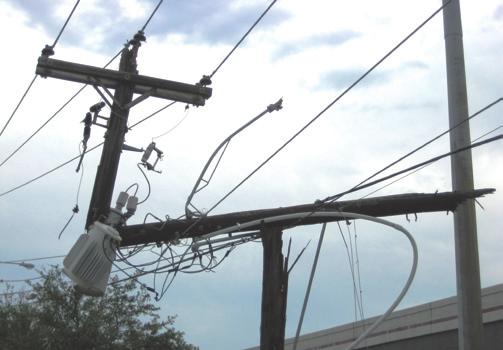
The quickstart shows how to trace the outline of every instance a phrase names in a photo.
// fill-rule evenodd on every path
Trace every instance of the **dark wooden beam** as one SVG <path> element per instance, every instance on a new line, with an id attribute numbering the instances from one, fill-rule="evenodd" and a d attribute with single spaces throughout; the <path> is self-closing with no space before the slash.
<path id="1" fill-rule="evenodd" d="M 43 77 L 48 77 L 72 81 L 85 84 L 96 85 L 112 89 L 116 89 L 123 85 L 128 85 L 133 87 L 133 93 L 140 94 L 148 93 L 153 97 L 157 97 L 191 104 L 199 106 L 204 105 L 206 99 L 212 96 L 212 89 L 198 85 L 194 85 L 140 75 L 135 72 L 118 71 L 54 59 L 43 56 L 39 58 L 35 73 Z"/>
<path id="2" fill-rule="evenodd" d="M 494 192 L 494 189 L 481 189 L 467 192 L 452 192 L 421 194 L 416 193 L 377 197 L 357 200 L 340 201 L 325 205 L 321 208 L 315 203 L 269 209 L 254 210 L 209 216 L 203 219 L 177 220 L 126 226 L 119 229 L 122 239 L 121 245 L 126 246 L 156 242 L 166 242 L 180 238 L 181 234 L 185 232 L 184 237 L 198 237 L 214 231 L 240 223 L 251 221 L 273 216 L 295 213 L 310 212 L 314 210 L 333 211 L 345 211 L 379 217 L 427 212 L 454 211 L 459 204 L 466 200 L 480 197 Z M 331 219 L 311 217 L 295 224 L 300 225 L 307 225 L 340 220 L 336 218 Z M 289 222 L 281 222 L 276 224 L 288 226 Z M 248 230 L 259 230 L 261 227 L 255 227 Z"/>
<path id="3" fill-rule="evenodd" d="M 285 271 L 284 261 L 282 251 L 282 232 L 280 228 L 276 227 L 266 227 L 261 230 L 262 235 L 263 255 L 263 270 L 262 293 L 261 315 L 260 336 L 260 350 L 284 350 L 286 310 L 286 290 L 288 275 Z"/>

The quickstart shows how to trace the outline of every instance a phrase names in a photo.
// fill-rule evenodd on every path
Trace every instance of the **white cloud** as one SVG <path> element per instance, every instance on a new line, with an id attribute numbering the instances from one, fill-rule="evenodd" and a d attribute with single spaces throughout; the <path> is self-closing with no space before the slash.
<path id="1" fill-rule="evenodd" d="M 437 7 L 439 2 L 368 1 L 354 8 L 351 4 L 321 1 L 279 1 L 276 6 L 290 15 L 276 26 L 258 27 L 213 78 L 213 95 L 204 108 L 191 107 L 189 116 L 174 132 L 156 141 L 166 156 L 160 164 L 163 174 L 148 173 L 154 191 L 146 205 L 140 207 L 133 222 L 140 222 L 148 211 L 160 216 L 181 214 L 186 197 L 208 156 L 226 136 L 282 96 L 285 109 L 269 114 L 232 141 L 212 184 L 195 198 L 199 206 L 208 208 L 338 95 L 345 86 L 338 84 L 344 74 L 335 75 L 333 84 L 322 90 L 319 85 L 333 72 L 363 72 Z M 441 15 L 376 70 L 372 83 L 364 81 L 311 126 L 215 211 L 221 212 L 306 203 L 342 191 L 448 127 L 444 51 Z M 257 341 L 260 300 L 260 247 L 238 249 L 215 274 L 182 276 L 160 304 L 165 312 L 179 313 L 179 323 L 192 341 L 204 348 L 216 343 L 207 335 L 228 329 L 228 348 L 251 346 Z M 3 260 L 66 253 L 83 226 L 100 151 L 85 155 L 86 168 L 80 200 L 81 210 L 59 242 L 56 237 L 74 205 L 78 178 L 73 164 L 0 199 L 1 240 L 0 254 Z M 500 68 L 502 28 L 494 17 L 499 1 L 491 1 L 480 4 L 462 3 L 470 109 L 474 111 L 501 96 Z M 81 120 L 89 107 L 100 99 L 90 88 L 0 170 L 0 193 L 76 155 L 82 132 Z M 193 84 L 212 71 L 232 46 L 222 43 L 210 46 L 191 39 L 189 30 L 150 35 L 140 49 L 139 73 Z M 408 223 L 402 218 L 391 219 L 409 227 L 418 240 L 421 259 L 416 282 L 405 304 L 409 305 L 451 295 L 455 290 L 452 216 L 442 213 L 419 215 L 419 223 Z M 2 126 L 33 74 L 41 48 L 52 41 L 54 33 L 28 21 L 27 15 L 4 2 L 0 4 L 1 29 L 15 30 L 16 36 L 7 36 L 4 45 L 16 53 L 2 56 L 6 83 L 1 89 L 4 102 L 0 107 L 0 122 Z M 363 280 L 368 314 L 382 312 L 401 282 L 409 252 L 407 245 L 374 227 L 359 226 Z M 306 318 L 306 331 L 352 320 L 351 288 L 344 248 L 337 234 L 327 238 L 327 253 L 321 261 L 311 315 L 320 315 L 327 304 L 340 315 Z M 39 78 L 14 120 L 0 139 L 1 161 L 43 122 L 78 88 L 78 84 Z M 501 196 L 498 192 L 480 201 L 487 209 L 478 215 L 482 284 L 501 283 L 501 241 L 499 237 Z M 104 53 L 89 48 L 104 44 L 118 48 L 105 40 L 107 25 L 98 21 L 85 36 L 86 46 L 60 41 L 55 58 L 100 66 L 109 59 Z M 442 161 L 376 194 L 408 191 L 425 192 L 450 189 L 449 161 Z M 474 150 L 475 181 L 479 187 L 501 187 L 501 143 Z M 184 114 L 181 103 L 127 133 L 127 144 L 144 148 L 153 137 L 171 128 Z M 292 276 L 288 326 L 290 334 L 294 328 L 315 246 L 313 241 Z M 123 152 L 116 191 L 139 181 L 141 198 L 147 193 L 144 179 L 137 169 L 138 154 Z M 500 105 L 472 121 L 473 137 L 499 125 Z M 142 21 L 154 3 L 120 2 L 120 17 Z M 449 150 L 447 140 L 441 140 L 390 171 L 397 170 Z M 78 31 L 83 21 L 101 10 L 97 3 L 83 2 L 68 30 Z M 148 100 L 131 110 L 130 121 L 136 121 L 163 105 L 165 101 Z M 300 228 L 291 233 L 297 253 L 309 238 L 317 238 L 319 228 Z M 359 34 L 337 46 L 310 39 L 348 30 Z M 298 45 L 294 54 L 277 56 L 278 48 L 285 44 Z M 101 141 L 104 129 L 92 127 L 91 145 Z M 203 327 L 194 325 L 193 316 L 198 310 L 207 322 Z M 244 306 L 250 314 L 243 325 L 239 323 L 239 312 Z M 57 7 L 60 18 L 72 5 L 62 1 Z M 244 1 L 234 5 L 234 10 L 263 3 Z M 389 290 L 378 292 L 382 279 L 389 281 Z M 211 287 L 212 298 L 203 298 L 205 286 Z M 132 27 L 123 30 L 124 39 L 133 35 Z M 233 289 L 243 297 L 239 303 L 232 294 Z M 1 267 L 0 275 L 17 273 Z"/>

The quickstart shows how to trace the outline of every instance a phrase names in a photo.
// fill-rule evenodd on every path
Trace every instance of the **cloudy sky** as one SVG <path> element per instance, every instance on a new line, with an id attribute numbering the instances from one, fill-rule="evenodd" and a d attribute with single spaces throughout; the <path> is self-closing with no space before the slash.
<path id="1" fill-rule="evenodd" d="M 191 107 L 184 121 L 172 132 L 155 140 L 166 156 L 159 164 L 162 174 L 148 173 L 153 193 L 130 222 L 141 223 L 146 213 L 176 218 L 183 213 L 185 200 L 210 153 L 227 135 L 283 96 L 284 109 L 267 115 L 232 141 L 210 186 L 194 198 L 198 208 L 209 208 L 442 4 L 438 1 L 366 1 L 356 2 L 280 0 L 213 78 L 213 95 L 204 107 Z M 346 190 L 393 160 L 448 128 L 444 40 L 440 14 L 217 208 L 214 213 L 302 204 Z M 259 338 L 262 246 L 250 243 L 235 250 L 214 273 L 180 275 L 159 304 L 163 314 L 178 314 L 177 326 L 185 332 L 188 340 L 204 349 L 235 349 L 256 345 Z M 146 29 L 147 42 L 141 47 L 137 66 L 141 74 L 190 83 L 198 82 L 203 74 L 210 74 L 270 2 L 261 0 L 170 1 L 165 1 Z M 73 163 L 21 189 L 0 196 L 0 261 L 66 254 L 82 231 L 99 158 L 99 150 L 85 156 L 85 169 L 78 203 L 81 208 L 59 241 L 57 237 L 75 205 L 79 177 Z M 75 1 L 0 1 L 0 17 L 3 39 L 0 127 L 4 125 L 34 75 L 37 58 L 45 44 L 52 44 Z M 158 1 L 146 0 L 82 1 L 56 47 L 54 58 L 98 66 L 104 65 L 143 24 Z M 470 114 L 502 97 L 503 5 L 498 1 L 461 1 Z M 89 87 L 0 168 L 0 194 L 7 191 L 76 156 L 84 127 L 81 121 L 89 107 L 101 98 Z M 396 232 L 373 225 L 357 222 L 356 227 L 365 317 L 382 313 L 398 294 L 410 269 L 411 254 L 408 242 Z M 416 279 L 400 308 L 454 295 L 456 289 L 452 214 L 420 214 L 416 223 L 401 217 L 389 218 L 409 229 L 418 241 L 420 260 Z M 354 321 L 352 281 L 345 247 L 336 224 L 329 225 L 303 330 L 308 332 Z M 503 159 L 500 141 L 473 151 L 476 188 L 496 187 L 497 193 L 481 200 L 485 210 L 477 209 L 482 286 L 503 283 L 501 220 Z M 38 78 L 0 140 L 0 162 L 6 158 L 81 87 L 76 83 Z M 294 335 L 320 227 L 312 226 L 285 232 L 285 240 L 292 236 L 292 254 L 297 254 L 311 239 L 311 243 L 290 276 L 287 336 Z M 374 194 L 450 191 L 449 160 L 441 161 Z M 127 133 L 127 144 L 145 148 L 153 137 L 163 134 L 185 117 L 184 104 L 177 104 Z M 138 181 L 140 199 L 146 195 L 147 187 L 136 166 L 141 156 L 126 152 L 122 155 L 115 193 Z M 501 125 L 502 104 L 498 104 L 471 122 L 472 140 Z M 443 138 L 392 169 L 397 170 L 448 151 L 448 138 Z M 153 98 L 132 109 L 129 121 L 135 122 L 167 103 Z M 6 264 L 0 265 L 0 279 L 29 278 L 37 275 Z M 103 129 L 93 126 L 89 146 L 102 142 Z M 55 259 L 37 261 L 38 268 L 63 262 Z M 346 197 L 355 200 L 373 189 Z M 142 281 L 151 285 L 151 276 Z"/>

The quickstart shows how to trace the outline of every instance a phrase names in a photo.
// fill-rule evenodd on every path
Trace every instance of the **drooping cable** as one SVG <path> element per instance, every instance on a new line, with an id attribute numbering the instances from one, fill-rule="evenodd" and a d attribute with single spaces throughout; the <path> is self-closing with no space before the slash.
<path id="1" fill-rule="evenodd" d="M 79 206 L 78 206 L 81 187 L 84 174 L 84 165 L 82 161 L 81 163 L 79 163 L 80 167 L 80 172 L 81 172 L 77 190 L 76 194 L 76 198 L 75 205 L 72 210 L 72 213 L 70 217 L 67 221 L 63 228 L 61 230 L 58 236 L 58 240 L 60 239 L 63 233 L 66 229 L 76 214 L 79 213 Z M 80 160 L 81 159 L 82 160 L 82 155 L 86 150 L 87 147 L 82 141 L 79 145 Z"/>
<path id="2" fill-rule="evenodd" d="M 142 165 L 142 163 L 138 163 L 137 166 L 140 171 L 143 175 L 147 183 L 148 188 L 148 192 L 146 196 L 143 200 L 138 202 L 137 204 L 139 205 L 147 201 L 147 200 L 150 196 L 151 192 L 151 185 L 149 180 L 146 174 L 141 167 Z"/>
<path id="3" fill-rule="evenodd" d="M 355 275 L 355 267 L 353 250 L 353 246 L 351 237 L 351 233 L 347 225 L 348 231 L 348 237 L 347 240 L 339 222 L 337 222 L 338 229 L 344 244 L 346 252 L 347 258 L 352 280 L 353 293 L 354 305 L 354 312 L 355 324 L 358 320 L 358 316 L 360 313 L 360 317 L 363 314 L 362 309 L 363 309 L 362 305 L 361 300 L 358 296 L 357 289 L 357 279 Z"/>
<path id="4" fill-rule="evenodd" d="M 293 350 L 297 350 L 298 339 L 300 335 L 301 330 L 307 305 L 309 298 L 312 285 L 317 266 L 319 256 L 325 232 L 326 227 L 327 223 L 323 223 L 319 239 L 318 244 L 313 263 L 304 299 L 302 309 L 297 328 L 294 340 Z"/>
<path id="5" fill-rule="evenodd" d="M 360 316 L 362 322 L 365 318 L 364 308 L 363 301 L 363 293 L 361 280 L 360 265 L 360 261 L 357 242 L 356 223 L 355 219 L 353 222 L 354 236 L 355 255 L 356 257 L 356 268 L 357 282 L 359 298 L 360 312 Z M 363 325 L 365 331 L 365 326 L 363 323 Z"/>
<path id="6" fill-rule="evenodd" d="M 289 214 L 270 217 L 252 221 L 215 231 L 200 237 L 200 239 L 207 239 L 219 235 L 242 231 L 254 226 L 295 219 L 299 218 L 303 218 L 309 215 L 313 217 L 340 218 L 345 220 L 350 219 L 360 219 L 378 223 L 385 225 L 401 232 L 407 237 L 411 245 L 413 253 L 413 259 L 411 269 L 407 280 L 398 296 L 384 313 L 352 343 L 344 350 L 351 350 L 376 329 L 393 311 L 401 301 L 407 292 L 414 278 L 417 269 L 418 255 L 416 242 L 410 233 L 406 229 L 399 225 L 384 219 L 360 214 L 335 211 L 319 211 L 317 212 L 310 212 Z"/>
<path id="7" fill-rule="evenodd" d="M 186 105 L 184 115 L 176 124 L 165 132 L 164 132 L 159 135 L 152 138 L 152 141 L 160 138 L 165 136 L 169 134 L 177 128 L 181 123 L 185 121 L 185 120 L 188 116 L 190 111 L 190 109 L 189 105 Z"/>
<path id="8" fill-rule="evenodd" d="M 39 75 L 35 75 L 31 82 L 29 84 L 27 88 L 18 102 L 16 106 L 5 124 L 0 132 L 0 136 L 2 136 L 2 135 L 14 116 L 30 90 L 35 81 L 38 76 Z"/>

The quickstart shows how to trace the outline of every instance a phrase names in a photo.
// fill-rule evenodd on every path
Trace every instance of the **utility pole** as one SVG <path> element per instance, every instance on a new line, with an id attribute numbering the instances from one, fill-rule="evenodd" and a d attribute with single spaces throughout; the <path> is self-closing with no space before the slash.
<path id="1" fill-rule="evenodd" d="M 263 250 L 263 270 L 262 293 L 261 318 L 260 335 L 260 350 L 283 350 L 284 346 L 286 315 L 286 302 L 287 294 L 288 274 L 282 252 L 283 241 L 281 228 L 275 227 L 264 227 L 261 231 Z"/>
<path id="2" fill-rule="evenodd" d="M 107 217 L 112 197 L 125 135 L 127 131 L 127 122 L 129 114 L 129 108 L 124 107 L 133 100 L 133 85 L 128 83 L 122 83 L 115 91 L 104 144 L 100 162 L 98 166 L 86 221 L 86 229 L 94 222 Z M 144 38 L 137 33 L 131 43 L 131 48 L 125 47 L 122 51 L 119 66 L 119 72 L 138 74 L 136 59 L 141 42 Z"/>
<path id="3" fill-rule="evenodd" d="M 308 217 L 301 222 L 297 219 L 278 221 L 274 226 L 264 225 L 261 220 L 273 216 L 316 211 L 345 211 L 375 216 L 386 216 L 414 214 L 423 212 L 454 211 L 465 201 L 488 194 L 493 193 L 495 189 L 482 189 L 473 191 L 423 194 L 406 194 L 369 198 L 328 203 L 322 207 L 315 204 L 305 204 L 287 207 L 263 209 L 209 216 L 203 218 L 175 219 L 161 222 L 124 226 L 119 228 L 122 246 L 129 246 L 141 244 L 169 242 L 180 238 L 180 234 L 184 233 L 184 238 L 199 237 L 226 227 L 231 227 L 237 223 L 258 222 L 256 226 L 247 226 L 246 231 L 260 230 L 263 248 L 263 267 L 260 342 L 260 349 L 265 350 L 275 350 L 284 349 L 288 283 L 288 256 L 284 260 L 282 252 L 282 229 L 294 226 L 318 224 L 323 222 L 346 220 L 342 218 L 328 218 Z"/>
<path id="4" fill-rule="evenodd" d="M 458 306 L 458 341 L 460 350 L 478 350 L 483 348 L 483 330 L 481 306 L 481 291 L 475 207 L 474 200 L 470 199 L 460 204 L 454 214 L 454 225 Z M 452 127 L 464 122 L 450 132 L 450 149 L 454 150 L 471 144 L 468 110 L 461 17 L 459 0 L 442 0 L 446 5 L 443 11 L 447 77 L 449 118 L 449 126 Z M 471 149 L 451 156 L 451 174 L 453 191 L 468 191 L 473 190 L 474 186 Z"/>
<path id="5" fill-rule="evenodd" d="M 211 96 L 212 90 L 201 83 L 193 85 L 145 76 L 138 75 L 136 59 L 141 42 L 145 41 L 144 33 L 140 31 L 125 46 L 121 53 L 120 63 L 118 71 L 48 58 L 55 53 L 48 49 L 44 49 L 36 67 L 36 73 L 45 78 L 50 77 L 92 85 L 101 97 L 111 107 L 111 114 L 107 121 L 104 146 L 96 177 L 86 223 L 86 229 L 94 222 L 98 220 L 104 221 L 108 216 L 125 135 L 127 131 L 127 121 L 130 109 L 151 96 L 201 106 Z M 107 89 L 115 89 L 114 95 Z M 133 100 L 133 94 L 141 95 Z M 108 101 L 106 94 L 112 101 Z"/>

